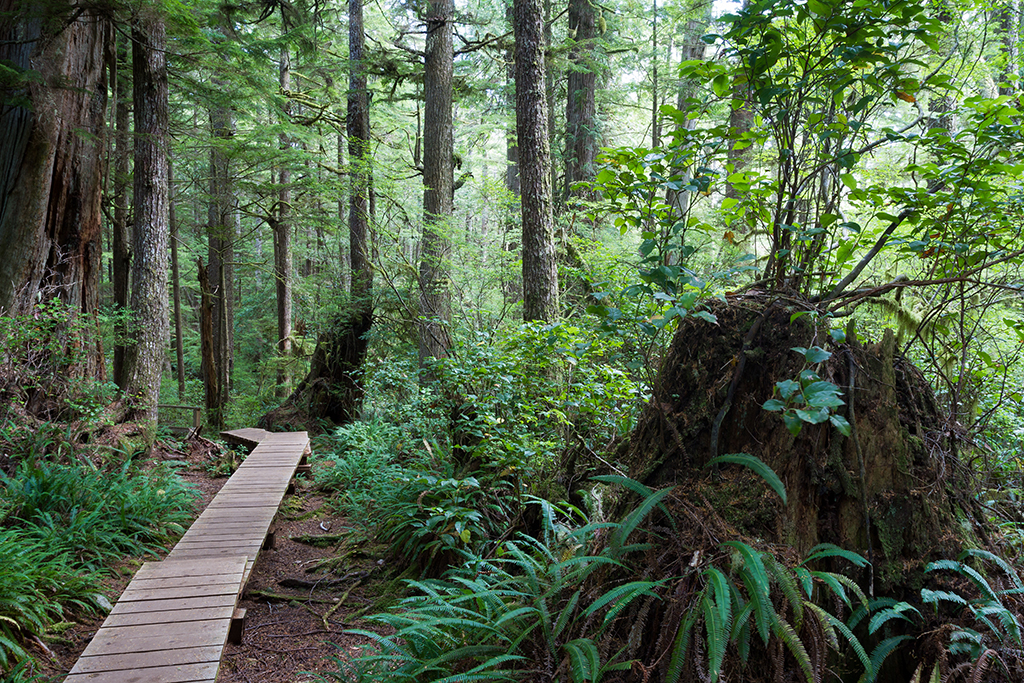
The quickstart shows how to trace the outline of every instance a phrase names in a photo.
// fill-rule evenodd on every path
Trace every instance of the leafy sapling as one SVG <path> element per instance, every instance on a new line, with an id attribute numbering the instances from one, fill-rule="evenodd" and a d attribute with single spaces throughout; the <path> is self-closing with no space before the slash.
<path id="1" fill-rule="evenodd" d="M 792 347 L 792 350 L 802 355 L 808 365 L 801 371 L 796 379 L 784 380 L 776 383 L 772 398 L 766 401 L 762 406 L 766 411 L 781 412 L 787 428 L 794 436 L 798 435 L 804 423 L 811 424 L 820 424 L 828 421 L 844 435 L 849 436 L 851 432 L 851 425 L 843 416 L 835 413 L 835 409 L 846 404 L 840 397 L 841 391 L 837 385 L 820 377 L 810 366 L 822 363 L 831 357 L 831 353 L 817 346 L 807 347 Z"/>

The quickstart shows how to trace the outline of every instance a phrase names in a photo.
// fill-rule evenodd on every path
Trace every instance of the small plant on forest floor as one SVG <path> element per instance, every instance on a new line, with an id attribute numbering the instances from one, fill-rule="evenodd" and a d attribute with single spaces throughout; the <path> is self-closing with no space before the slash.
<path id="1" fill-rule="evenodd" d="M 950 604 L 958 617 L 970 617 L 971 625 L 956 624 L 948 631 L 949 639 L 946 649 L 953 662 L 948 662 L 944 654 L 933 666 L 933 672 L 940 672 L 942 681 L 954 680 L 960 675 L 964 680 L 984 681 L 990 668 L 998 679 L 1003 674 L 1012 678 L 1022 670 L 1024 660 L 1021 624 L 1013 608 L 1020 609 L 1019 597 L 1024 594 L 1024 583 L 1014 568 L 1002 558 L 988 551 L 975 548 L 962 551 L 957 560 L 944 559 L 931 562 L 925 567 L 925 573 L 950 572 L 970 583 L 978 593 L 977 597 L 966 597 L 955 590 L 943 590 L 921 589 L 921 599 L 924 604 L 933 606 L 937 615 L 941 603 Z M 981 572 L 966 562 L 973 559 L 992 563 L 1005 575 L 1012 587 L 1005 589 L 994 588 Z"/>

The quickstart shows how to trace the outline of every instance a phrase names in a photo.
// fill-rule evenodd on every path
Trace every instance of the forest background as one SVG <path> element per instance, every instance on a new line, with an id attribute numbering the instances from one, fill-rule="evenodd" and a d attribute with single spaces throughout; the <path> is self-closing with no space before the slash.
<path id="1" fill-rule="evenodd" d="M 904 678 L 1012 677 L 1020 670 L 1019 577 L 1008 559 L 1018 547 L 1021 315 L 1020 9 L 1015 4 L 756 1 L 737 7 L 589 2 L 333 4 L 329 2 L 24 4 L 0 2 L 0 85 L 3 89 L 0 227 L 6 548 L 25 547 L 49 511 L 27 503 L 27 481 L 62 477 L 86 460 L 117 477 L 144 476 L 135 463 L 158 435 L 156 405 L 202 405 L 208 428 L 260 425 L 323 432 L 324 488 L 392 542 L 394 552 L 429 579 L 390 621 L 402 637 L 377 642 L 392 659 L 368 659 L 361 675 L 508 677 L 701 680 L 770 660 L 773 674 L 818 680 L 826 669 L 874 680 L 887 665 Z M 24 661 L 26 638 L 87 599 L 26 570 L 15 596 L 46 596 L 36 612 L 18 598 L 0 616 L 4 665 Z M 626 543 L 632 532 L 659 535 L 672 528 L 679 555 L 654 561 L 659 573 L 616 572 L 664 543 Z M 765 484 L 740 499 L 712 493 L 732 463 Z M 891 531 L 894 491 L 917 501 L 902 511 L 924 530 L 913 537 Z M 671 520 L 691 517 L 715 532 L 684 540 Z M 437 617 L 439 605 L 477 612 L 456 624 Z M 92 572 L 111 549 L 72 553 Z M 153 501 L 151 523 L 168 535 L 166 510 Z M 510 584 L 529 598 L 501 599 Z M 864 407 L 891 406 L 887 419 Z"/>

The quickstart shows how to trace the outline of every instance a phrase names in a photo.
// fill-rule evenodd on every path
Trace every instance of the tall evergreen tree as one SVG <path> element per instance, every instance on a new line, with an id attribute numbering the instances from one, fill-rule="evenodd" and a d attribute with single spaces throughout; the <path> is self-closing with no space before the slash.
<path id="1" fill-rule="evenodd" d="M 548 115 L 545 88 L 542 7 L 540 0 L 514 0 L 516 116 L 520 176 L 523 241 L 523 261 L 524 319 L 554 322 L 559 316 L 559 291 L 555 252 L 551 186 L 549 181 L 551 164 L 548 136 Z"/>
<path id="2" fill-rule="evenodd" d="M 451 311 L 448 263 L 451 246 L 447 233 L 453 210 L 454 176 L 453 161 L 452 83 L 454 55 L 452 31 L 455 10 L 453 0 L 429 0 L 426 21 L 427 30 L 424 81 L 424 142 L 423 181 L 424 223 L 419 276 L 420 292 L 420 317 L 419 350 L 421 363 L 428 358 L 442 358 L 448 355 L 451 343 L 447 325 L 450 321 Z"/>
<path id="3" fill-rule="evenodd" d="M 135 134 L 133 203 L 135 215 L 132 232 L 132 288 L 130 307 L 135 323 L 135 340 L 126 353 L 127 390 L 133 401 L 134 412 L 137 417 L 155 422 L 164 354 L 168 336 L 168 303 L 167 280 L 168 252 L 168 87 L 166 57 L 166 34 L 163 20 L 154 9 L 144 8 L 132 21 L 132 42 L 134 124 Z"/>

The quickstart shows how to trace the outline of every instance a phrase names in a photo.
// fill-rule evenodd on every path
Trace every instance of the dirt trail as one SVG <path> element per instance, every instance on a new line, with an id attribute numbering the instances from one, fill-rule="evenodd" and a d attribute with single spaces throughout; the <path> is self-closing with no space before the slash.
<path id="1" fill-rule="evenodd" d="M 373 610 L 373 581 L 379 563 L 366 558 L 331 571 L 306 571 L 317 567 L 319 561 L 337 555 L 336 547 L 317 547 L 292 540 L 296 536 L 344 535 L 348 527 L 345 520 L 333 514 L 320 496 L 314 494 L 308 481 L 299 481 L 295 494 L 286 497 L 278 516 L 274 549 L 261 552 L 239 606 L 247 610 L 246 630 L 242 644 L 226 646 L 217 683 L 296 683 L 316 680 L 316 672 L 337 671 L 336 659 L 346 660 L 357 654 L 365 638 L 344 634 L 345 629 L 369 627 L 358 618 Z M 48 645 L 49 655 L 36 647 L 42 675 L 59 682 L 82 653 L 103 621 L 103 615 L 79 620 Z M 209 474 L 218 455 L 203 441 L 189 442 L 186 450 L 160 452 L 163 459 L 184 461 L 188 466 L 180 469 L 180 476 L 201 494 L 195 506 L 197 515 L 210 501 L 228 479 Z M 125 559 L 104 584 L 101 591 L 113 604 L 140 565 L 149 558 Z"/>

